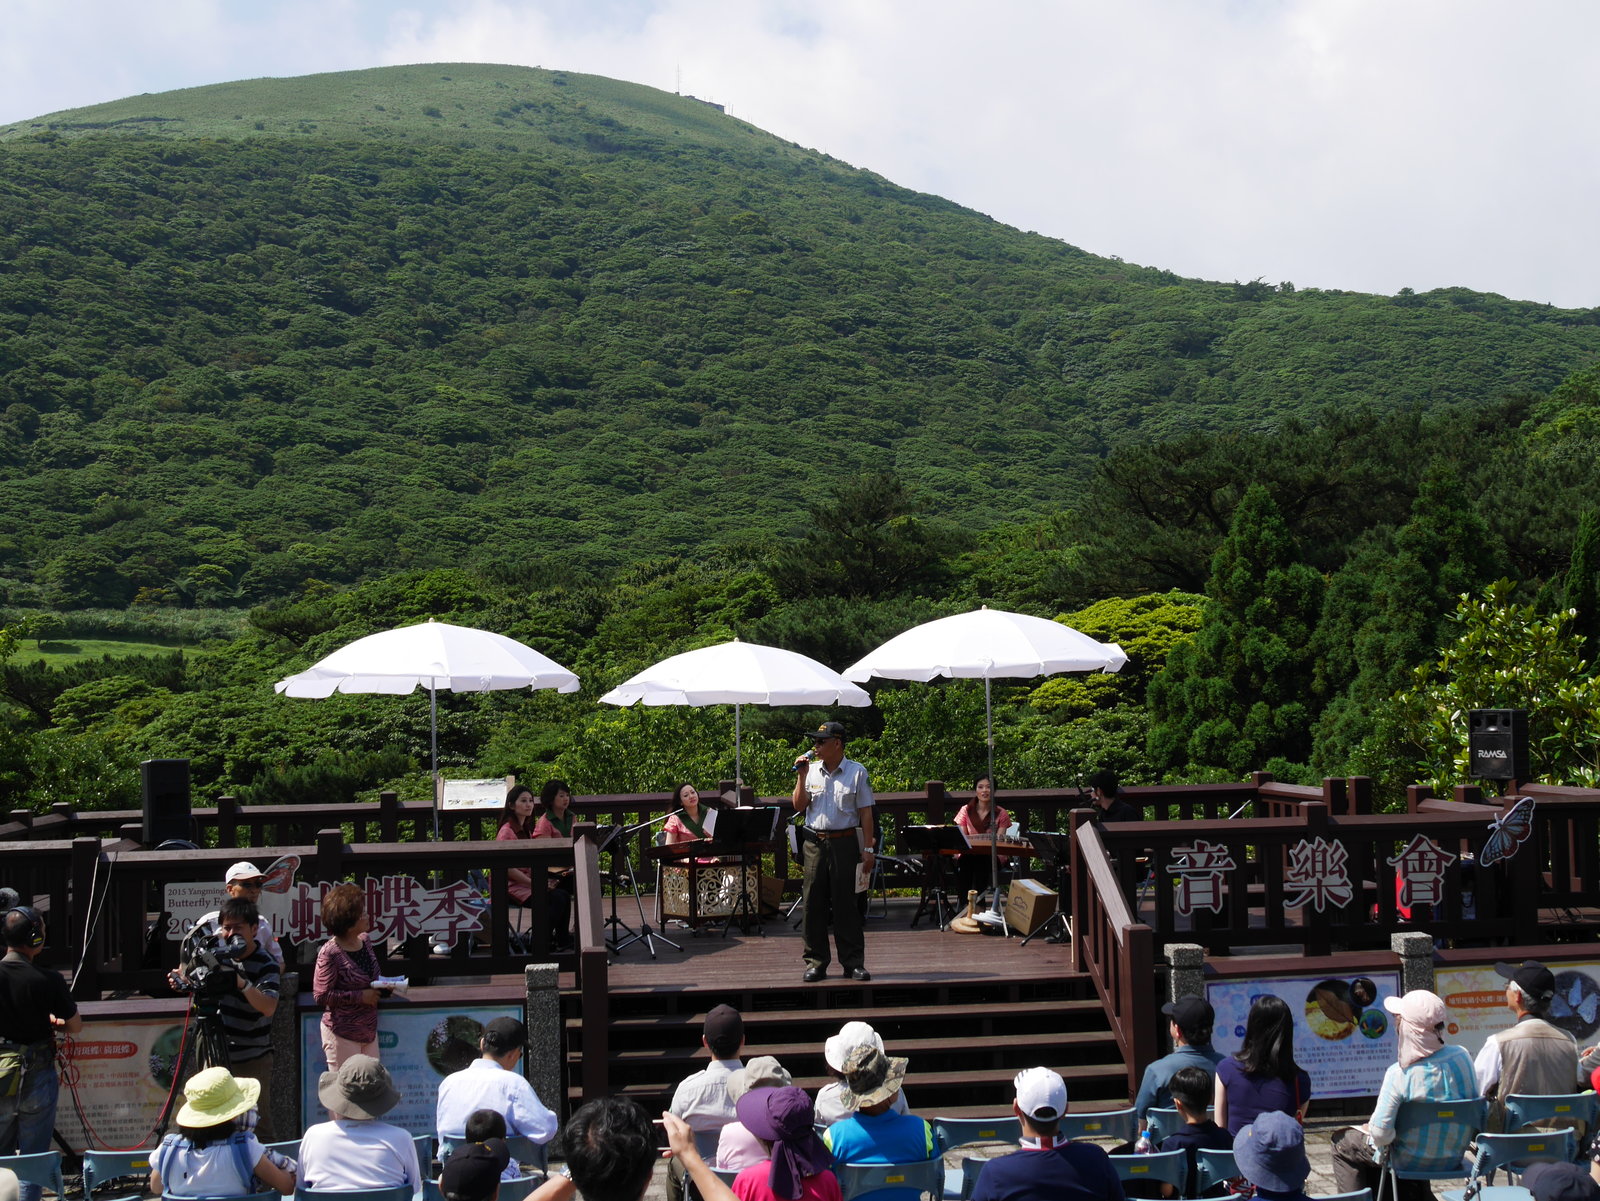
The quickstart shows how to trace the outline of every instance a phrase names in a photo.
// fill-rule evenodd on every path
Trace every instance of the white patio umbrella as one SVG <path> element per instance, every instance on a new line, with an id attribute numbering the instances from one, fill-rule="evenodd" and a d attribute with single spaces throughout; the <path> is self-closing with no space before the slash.
<path id="1" fill-rule="evenodd" d="M 324 698 L 339 693 L 404 695 L 422 686 L 430 692 L 431 769 L 434 780 L 434 824 L 437 837 L 437 690 L 480 691 L 554 688 L 566 694 L 579 690 L 578 676 L 517 640 L 493 632 L 431 621 L 366 636 L 328 655 L 308 669 L 277 682 L 274 691 L 291 697 Z"/>
<path id="2" fill-rule="evenodd" d="M 927 622 L 895 636 L 844 671 L 846 679 L 862 682 L 874 677 L 925 682 L 938 678 L 980 678 L 984 680 L 988 771 L 992 781 L 994 749 L 992 726 L 991 680 L 998 678 L 1027 678 L 1064 672 L 1117 671 L 1128 661 L 1119 645 L 1101 643 L 1063 623 L 1042 618 L 986 608 Z M 991 841 L 995 898 L 991 918 L 999 918 L 997 823 L 993 823 Z"/>
<path id="3" fill-rule="evenodd" d="M 625 707 L 635 704 L 700 706 L 732 703 L 735 710 L 735 780 L 742 782 L 741 737 L 741 706 L 745 704 L 778 705 L 841 705 L 859 707 L 870 705 L 869 693 L 825 665 L 794 651 L 735 640 L 671 656 L 640 672 L 599 698 L 602 702 Z"/>

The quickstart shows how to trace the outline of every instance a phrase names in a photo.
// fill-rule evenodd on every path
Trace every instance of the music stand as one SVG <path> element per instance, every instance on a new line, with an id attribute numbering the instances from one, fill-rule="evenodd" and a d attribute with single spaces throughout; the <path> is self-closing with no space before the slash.
<path id="1" fill-rule="evenodd" d="M 761 935 L 765 938 L 765 929 L 760 917 L 758 897 L 754 903 L 749 894 L 748 870 L 751 845 L 772 843 L 776 840 L 777 830 L 783 819 L 783 810 L 775 806 L 724 809 L 720 811 L 712 835 L 712 854 L 739 858 L 739 897 L 723 924 L 724 939 L 735 920 L 743 918 L 746 927 L 752 918 Z"/>
<path id="2" fill-rule="evenodd" d="M 910 923 L 912 929 L 928 910 L 928 895 L 930 888 L 934 899 L 934 915 L 940 930 L 946 929 L 953 915 L 945 898 L 945 852 L 966 853 L 971 850 L 960 827 L 953 825 L 912 825 L 901 828 L 901 842 L 907 850 L 922 855 L 925 861 L 931 857 L 934 867 L 931 881 L 925 883 L 923 895 Z"/>
<path id="3" fill-rule="evenodd" d="M 655 943 L 659 941 L 681 952 L 683 946 L 654 929 L 648 921 L 643 905 L 636 874 L 633 869 L 629 849 L 632 835 L 666 819 L 657 818 L 631 827 L 614 827 L 621 834 L 610 834 L 607 841 L 616 838 L 616 846 L 613 850 L 613 875 L 615 871 L 615 858 L 620 848 L 632 887 L 641 926 L 640 930 L 635 932 L 630 929 L 630 936 L 624 939 L 619 936 L 610 945 L 612 952 L 617 955 L 636 942 L 643 942 L 652 959 L 656 959 Z M 615 889 L 613 895 L 613 908 L 615 911 Z"/>
<path id="4" fill-rule="evenodd" d="M 1025 946 L 1035 938 L 1052 930 L 1048 940 L 1055 943 L 1066 941 L 1071 938 L 1071 928 L 1065 907 L 1070 887 L 1071 837 L 1068 833 L 1042 831 L 1030 831 L 1025 835 L 1035 849 L 1038 858 L 1055 867 L 1058 899 L 1056 912 L 1039 927 L 1024 938 L 1021 945 Z"/>

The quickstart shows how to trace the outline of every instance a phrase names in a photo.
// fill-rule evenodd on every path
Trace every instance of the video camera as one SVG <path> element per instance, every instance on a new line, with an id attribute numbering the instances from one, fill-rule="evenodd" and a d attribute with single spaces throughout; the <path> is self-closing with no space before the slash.
<path id="1" fill-rule="evenodd" d="M 170 978 L 175 991 L 192 992 L 203 998 L 222 996 L 237 990 L 238 962 L 246 956 L 249 943 L 239 935 L 229 936 L 216 930 L 215 932 L 193 934 L 185 942 L 184 973 L 173 973 Z"/>

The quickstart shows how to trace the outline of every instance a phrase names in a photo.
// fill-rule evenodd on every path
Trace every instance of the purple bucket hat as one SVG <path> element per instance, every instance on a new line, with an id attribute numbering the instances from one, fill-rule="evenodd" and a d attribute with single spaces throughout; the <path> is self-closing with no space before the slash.
<path id="1" fill-rule="evenodd" d="M 791 1086 L 780 1088 L 759 1088 L 748 1091 L 735 1102 L 738 1120 L 756 1137 L 772 1144 L 771 1166 L 768 1184 L 775 1196 L 794 1201 L 802 1195 L 802 1179 L 828 1169 L 833 1157 L 815 1131 L 812 1101 L 802 1088 Z"/>

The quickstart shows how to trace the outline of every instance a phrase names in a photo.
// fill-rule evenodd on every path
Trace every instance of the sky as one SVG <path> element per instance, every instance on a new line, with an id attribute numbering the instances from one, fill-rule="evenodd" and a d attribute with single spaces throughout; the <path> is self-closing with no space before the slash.
<path id="1" fill-rule="evenodd" d="M 500 62 L 604 75 L 715 100 L 740 119 L 915 189 L 938 194 L 1013 226 L 1185 276 L 1388 293 L 1456 286 L 1569 307 L 1600 307 L 1600 127 L 1593 93 L 1600 78 L 1600 3 L 1584 0 L 416 0 L 158 0 L 0 0 L 0 124 L 131 95 L 233 80 L 422 62 Z"/>

